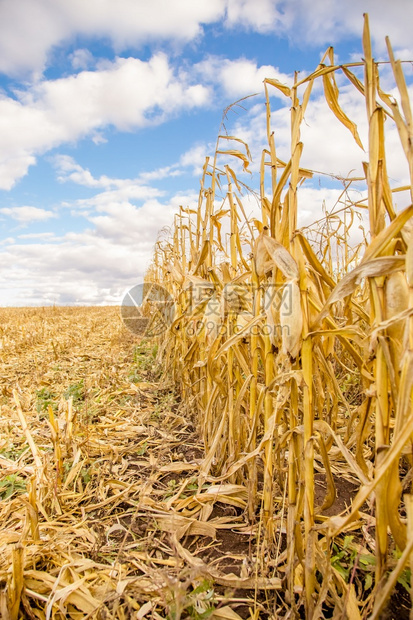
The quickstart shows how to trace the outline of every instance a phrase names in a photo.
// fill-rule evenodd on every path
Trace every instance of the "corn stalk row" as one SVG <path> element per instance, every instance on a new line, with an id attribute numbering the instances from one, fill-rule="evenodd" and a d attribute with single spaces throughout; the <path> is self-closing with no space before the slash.
<path id="1" fill-rule="evenodd" d="M 219 136 L 215 156 L 205 162 L 197 208 L 181 208 L 169 238 L 159 240 L 146 280 L 161 284 L 174 299 L 175 317 L 160 343 L 165 368 L 180 387 L 182 397 L 194 413 L 205 447 L 200 484 L 206 480 L 243 485 L 248 491 L 248 514 L 264 544 L 267 572 L 282 578 L 293 612 L 303 602 L 307 618 L 320 617 L 324 604 L 335 606 L 337 617 L 360 617 L 365 611 L 378 618 L 399 577 L 412 561 L 412 508 L 411 483 L 413 424 L 412 394 L 413 376 L 413 240 L 411 236 L 412 205 L 399 212 L 394 208 L 394 191 L 387 174 L 384 123 L 395 123 L 409 168 L 411 194 L 413 171 L 413 124 L 410 102 L 401 63 L 395 59 L 388 40 L 388 52 L 400 103 L 381 89 L 379 67 L 372 57 L 368 20 L 366 15 L 363 35 L 364 79 L 358 79 L 353 65 L 334 65 L 333 48 L 329 48 L 314 73 L 288 87 L 272 79 L 265 80 L 268 146 L 262 152 L 259 200 L 261 217 L 249 220 L 243 202 L 245 189 L 236 170 L 238 163 L 247 171 L 251 156 L 246 142 L 224 134 Z M 368 196 L 362 205 L 347 202 L 339 220 L 329 217 L 310 228 L 296 229 L 301 187 L 313 172 L 300 166 L 302 151 L 301 128 L 315 82 L 322 81 L 327 106 L 365 151 L 364 176 Z M 355 535 L 363 551 L 369 550 L 375 557 L 375 578 L 371 592 L 362 602 L 351 578 L 346 582 L 331 560 L 332 544 L 349 531 Z M 270 89 L 279 89 L 290 103 L 290 158 L 283 162 L 277 155 L 276 138 L 271 125 Z M 341 108 L 336 77 L 340 71 L 365 99 L 369 143 L 362 145 L 356 125 Z M 361 207 L 369 214 L 365 241 L 355 249 L 351 244 L 351 226 Z M 337 490 L 343 477 L 356 483 L 356 492 L 347 510 L 335 511 Z M 325 496 L 320 502 L 315 491 L 320 476 L 325 484 Z M 229 163 L 217 166 L 224 156 Z"/>

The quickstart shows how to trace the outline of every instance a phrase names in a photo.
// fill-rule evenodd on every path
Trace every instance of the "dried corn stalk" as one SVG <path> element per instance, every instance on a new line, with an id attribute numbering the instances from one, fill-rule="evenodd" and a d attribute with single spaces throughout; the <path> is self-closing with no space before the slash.
<path id="1" fill-rule="evenodd" d="M 375 535 L 376 589 L 389 565 L 389 533 L 403 554 L 402 569 L 410 556 L 411 544 L 405 521 L 398 515 L 403 502 L 399 465 L 403 466 L 407 482 L 413 463 L 413 418 L 411 413 L 413 376 L 413 246 L 409 229 L 413 206 L 397 214 L 392 201 L 393 188 L 387 173 L 384 122 L 395 123 L 413 176 L 413 127 L 409 97 L 400 62 L 394 60 L 389 42 L 387 47 L 402 106 L 379 88 L 379 66 L 372 58 L 367 15 L 364 30 L 364 82 L 354 73 L 354 65 L 335 66 L 332 47 L 312 74 L 288 87 L 274 80 L 265 80 L 268 148 L 262 150 L 260 187 L 261 219 L 246 219 L 239 175 L 227 164 L 218 168 L 222 157 L 237 159 L 247 171 L 250 155 L 247 145 L 239 139 L 236 148 L 227 148 L 233 137 L 220 135 L 212 166 L 205 164 L 197 210 L 182 208 L 170 241 L 159 243 L 147 278 L 164 285 L 174 298 L 178 314 L 163 342 L 164 356 L 185 397 L 193 402 L 206 449 L 203 476 L 245 486 L 248 491 L 248 513 L 252 522 L 261 510 L 266 554 L 279 547 L 281 533 L 286 526 L 287 548 L 277 565 L 286 579 L 291 607 L 298 613 L 294 594 L 299 593 L 309 618 L 317 614 L 328 597 L 344 617 L 359 617 L 368 602 L 357 599 L 354 583 L 346 583 L 329 561 L 332 539 L 351 527 L 362 542 L 361 526 L 365 525 L 358 510 L 375 495 Z M 351 229 L 362 211 L 347 194 L 352 180 L 344 180 L 341 208 L 308 228 L 297 231 L 297 213 L 300 206 L 300 186 L 313 173 L 300 167 L 302 148 L 300 129 L 315 80 L 322 80 L 326 101 L 336 120 L 348 128 L 358 145 L 363 148 L 357 127 L 341 107 L 336 75 L 340 71 L 365 98 L 369 135 L 364 170 L 369 221 L 369 235 L 355 248 L 351 246 Z M 272 132 L 269 90 L 277 87 L 291 102 L 291 157 L 284 163 L 276 155 L 276 135 Z M 360 488 L 348 510 L 340 516 L 335 497 L 344 476 Z M 212 294 L 194 304 L 183 301 L 186 281 Z M 328 487 L 323 501 L 317 499 L 316 482 L 321 475 Z M 267 170 L 273 195 L 265 195 Z M 225 193 L 223 203 L 217 198 L 218 187 Z M 181 261 L 179 273 L 169 267 Z M 387 598 L 380 597 L 380 610 Z"/>

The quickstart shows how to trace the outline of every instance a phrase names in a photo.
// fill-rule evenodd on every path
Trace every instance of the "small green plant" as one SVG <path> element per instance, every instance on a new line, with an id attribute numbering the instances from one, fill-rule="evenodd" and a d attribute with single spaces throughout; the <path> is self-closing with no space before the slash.
<path id="1" fill-rule="evenodd" d="M 187 586 L 187 582 L 181 584 L 181 588 L 175 589 L 172 600 L 169 605 L 169 612 L 167 616 L 168 620 L 178 620 L 181 618 L 189 618 L 195 620 L 206 620 L 212 616 L 216 608 L 216 604 L 215 594 L 212 583 L 208 579 L 203 579 L 198 585 L 189 591 L 183 591 Z"/>
<path id="2" fill-rule="evenodd" d="M 198 493 L 199 486 L 197 481 L 195 477 L 189 481 L 185 488 L 185 492 L 181 494 L 180 499 L 185 499 L 197 493 Z M 201 488 L 204 490 L 208 488 L 208 484 L 203 484 Z"/>
<path id="3" fill-rule="evenodd" d="M 146 441 L 137 449 L 136 454 L 139 456 L 141 456 L 145 454 L 147 450 L 148 446 L 148 444 Z"/>
<path id="4" fill-rule="evenodd" d="M 153 365 L 154 361 L 154 357 L 151 350 L 145 340 L 135 347 L 133 354 L 133 361 L 140 369 L 145 370 L 149 370 Z"/>
<path id="5" fill-rule="evenodd" d="M 144 376 L 149 372 L 152 376 L 157 374 L 155 359 L 157 354 L 158 346 L 143 340 L 142 342 L 135 346 L 133 353 L 133 361 L 136 366 L 131 372 L 128 379 L 132 382 L 138 382 L 144 380 Z"/>
<path id="6" fill-rule="evenodd" d="M 410 594 L 411 594 L 411 570 L 410 568 L 406 568 L 401 574 L 398 579 L 398 583 Z M 396 561 L 399 560 L 402 554 L 400 550 L 396 549 L 393 554 Z"/>
<path id="7" fill-rule="evenodd" d="M 50 405 L 54 411 L 57 411 L 57 395 L 45 387 L 40 390 L 36 391 L 37 402 L 36 403 L 36 409 L 38 413 L 41 413 L 47 411 L 49 406 Z"/>
<path id="8" fill-rule="evenodd" d="M 63 463 L 63 481 L 65 481 L 73 465 L 72 461 L 70 460 L 64 460 Z"/>
<path id="9" fill-rule="evenodd" d="M 0 455 L 4 457 L 5 458 L 12 460 L 18 460 L 22 454 L 26 451 L 27 447 L 26 445 L 20 446 L 21 447 L 17 447 L 12 443 L 7 446 L 7 448 L 2 448 L 0 451 Z"/>
<path id="10" fill-rule="evenodd" d="M 16 474 L 12 474 L 7 476 L 2 480 L 0 482 L 0 497 L 3 501 L 8 499 L 15 494 L 24 493 L 26 490 L 26 482 Z"/>
<path id="11" fill-rule="evenodd" d="M 359 569 L 365 571 L 364 583 L 363 587 L 366 592 L 372 585 L 373 583 L 373 576 L 375 569 L 376 563 L 376 559 L 374 555 L 370 554 L 361 554 L 358 560 L 359 565 Z"/>
<path id="12" fill-rule="evenodd" d="M 404 587 L 409 594 L 411 594 L 411 569 L 409 568 L 404 570 L 398 579 L 398 583 Z"/>
<path id="13" fill-rule="evenodd" d="M 89 481 L 90 483 L 91 478 L 90 471 L 90 467 L 83 467 L 81 471 L 81 476 L 84 484 L 87 485 Z"/>
<path id="14" fill-rule="evenodd" d="M 132 383 L 138 383 L 144 380 L 144 376 L 142 374 L 139 370 L 134 368 L 129 374 L 128 377 L 128 381 Z"/>
<path id="15" fill-rule="evenodd" d="M 67 401 L 72 397 L 73 404 L 77 404 L 85 399 L 85 393 L 84 382 L 82 378 L 81 380 L 76 383 L 71 385 L 64 393 L 64 397 Z"/>
<path id="16" fill-rule="evenodd" d="M 158 398 L 156 405 L 153 412 L 158 417 L 166 410 L 171 410 L 171 409 L 175 403 L 176 399 L 175 395 L 171 392 L 167 392 Z"/>
<path id="17" fill-rule="evenodd" d="M 342 546 L 340 547 L 338 543 L 333 544 L 333 554 L 331 558 L 331 564 L 340 574 L 344 578 L 347 583 L 350 577 L 351 572 L 354 566 L 354 562 L 357 555 L 357 549 L 352 544 L 353 540 L 353 536 L 345 536 Z"/>
<path id="18" fill-rule="evenodd" d="M 349 584 L 356 566 L 356 571 L 355 578 L 362 586 L 363 591 L 369 590 L 373 583 L 373 577 L 376 563 L 376 559 L 374 555 L 367 553 L 360 553 L 360 549 L 359 545 L 353 542 L 353 536 L 347 535 L 340 546 L 339 540 L 333 544 L 333 554 L 331 558 L 331 564 L 343 578 Z"/>
<path id="19" fill-rule="evenodd" d="M 186 487 L 187 490 L 190 491 L 198 491 L 198 484 L 195 477 L 194 479 L 193 477 Z M 208 485 L 203 485 L 203 488 L 206 488 L 207 486 Z"/>
<path id="20" fill-rule="evenodd" d="M 180 499 L 185 499 L 197 493 L 198 491 L 198 483 L 194 477 L 186 486 L 184 492 L 180 495 Z M 164 498 L 167 499 L 173 496 L 176 492 L 179 485 L 179 480 L 173 479 L 167 483 L 167 489 Z M 208 484 L 202 485 L 202 489 L 208 489 Z"/>
<path id="21" fill-rule="evenodd" d="M 168 481 L 167 486 L 167 490 L 165 494 L 164 499 L 167 499 L 173 496 L 176 493 L 177 483 L 178 485 L 177 480 L 173 479 L 172 479 Z"/>

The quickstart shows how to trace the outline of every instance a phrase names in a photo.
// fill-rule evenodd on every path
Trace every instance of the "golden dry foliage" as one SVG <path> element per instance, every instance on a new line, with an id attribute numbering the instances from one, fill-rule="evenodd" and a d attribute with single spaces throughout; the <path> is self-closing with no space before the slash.
<path id="1" fill-rule="evenodd" d="M 181 208 L 170 237 L 158 242 L 147 279 L 165 286 L 175 301 L 175 320 L 160 341 L 164 366 L 180 387 L 183 400 L 194 410 L 207 454 L 201 468 L 202 481 L 239 485 L 247 491 L 249 520 L 259 524 L 260 535 L 265 542 L 267 577 L 281 577 L 293 615 L 304 603 L 307 618 L 319 618 L 327 607 L 335 608 L 334 618 L 379 617 L 400 576 L 412 565 L 413 531 L 411 501 L 413 418 L 413 240 L 411 236 L 412 205 L 398 213 L 393 204 L 393 193 L 403 188 L 393 187 L 387 174 L 384 123 L 396 124 L 413 182 L 413 123 L 410 102 L 401 63 L 394 59 L 389 41 L 388 50 L 400 102 L 380 89 L 379 64 L 372 59 L 367 15 L 363 33 L 364 81 L 357 78 L 353 65 L 335 66 L 331 47 L 314 73 L 288 87 L 274 80 L 265 80 L 268 146 L 262 153 L 260 193 L 261 218 L 248 221 L 242 198 L 245 188 L 234 170 L 240 162 L 246 171 L 250 158 L 248 145 L 232 136 L 220 135 L 214 159 L 205 163 L 197 209 Z M 322 81 L 326 101 L 338 123 L 342 123 L 366 152 L 364 168 L 368 197 L 362 205 L 347 203 L 340 216 L 329 216 L 309 229 L 297 230 L 297 213 L 300 207 L 300 187 L 313 173 L 299 166 L 303 145 L 299 135 L 315 81 Z M 286 163 L 277 158 L 276 137 L 272 131 L 269 91 L 278 88 L 291 102 L 291 157 Z M 362 146 L 356 125 L 341 108 L 336 76 L 340 71 L 365 99 L 368 124 L 368 144 Z M 368 209 L 369 229 L 365 243 L 354 249 L 350 244 L 350 227 L 360 208 Z M 354 483 L 351 506 L 339 501 L 348 481 Z M 368 565 L 371 571 L 366 587 L 357 583 L 360 573 L 366 578 Z M 217 168 L 224 154 L 229 164 Z M 341 549 L 341 569 L 336 550 Z M 320 482 L 326 488 L 320 497 Z M 344 181 L 346 191 L 352 180 Z M 343 577 L 343 564 L 349 569 Z M 218 192 L 225 194 L 219 203 Z"/>
<path id="2" fill-rule="evenodd" d="M 232 483 L 199 485 L 202 450 L 189 420 L 182 416 L 170 387 L 157 383 L 153 344 L 141 342 L 122 325 L 119 308 L 50 308 L 0 308 L 0 618 L 5 619 L 128 619 L 188 617 L 196 607 L 198 614 L 214 612 L 214 617 L 240 620 L 236 610 L 243 604 L 252 610 L 264 608 L 251 597 L 241 596 L 233 608 L 230 593 L 239 588 L 274 592 L 282 586 L 279 578 L 258 577 L 248 571 L 227 572 L 229 563 L 240 567 L 248 555 L 239 557 L 239 550 L 220 549 L 226 531 L 239 530 L 238 538 L 248 539 L 242 514 L 248 496 L 244 487 Z M 214 563 L 207 560 L 213 554 Z"/>

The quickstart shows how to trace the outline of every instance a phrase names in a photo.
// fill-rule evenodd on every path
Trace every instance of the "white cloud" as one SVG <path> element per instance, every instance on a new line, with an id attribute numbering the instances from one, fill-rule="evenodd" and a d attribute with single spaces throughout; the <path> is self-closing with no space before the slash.
<path id="1" fill-rule="evenodd" d="M 369 14 L 371 36 L 377 52 L 382 53 L 385 49 L 385 35 L 389 36 L 395 48 L 408 48 L 411 59 L 413 49 L 411 35 L 411 23 L 413 23 L 413 3 L 405 0 L 395 0 L 391 3 L 386 0 L 347 0 L 344 10 L 341 0 L 228 0 L 227 24 L 232 27 L 241 25 L 262 33 L 270 32 L 304 46 L 335 45 L 340 41 L 355 36 L 361 41 L 363 26 L 363 13 Z"/>
<path id="2" fill-rule="evenodd" d="M 0 71 L 9 74 L 43 71 L 56 46 L 74 39 L 77 34 L 84 37 L 103 38 L 110 42 L 117 53 L 129 48 L 140 48 L 145 44 L 156 42 L 187 43 L 202 35 L 204 25 L 221 23 L 228 28 L 247 29 L 262 33 L 273 34 L 303 45 L 317 46 L 337 43 L 343 39 L 355 36 L 360 40 L 363 26 L 363 12 L 369 12 L 372 36 L 380 53 L 385 49 L 384 38 L 389 35 L 395 47 L 406 48 L 412 52 L 411 27 L 413 20 L 413 3 L 407 0 L 347 0 L 344 11 L 340 0 L 195 0 L 153 0 L 87 0 L 3 0 L 0 4 Z M 90 60 L 79 50 L 72 55 L 76 68 L 85 68 Z"/>
<path id="3" fill-rule="evenodd" d="M 0 189 L 10 189 L 17 180 L 26 174 L 29 166 L 34 164 L 36 156 L 64 142 L 73 141 L 88 135 L 96 136 L 98 130 L 113 124 L 118 130 L 130 130 L 163 121 L 179 111 L 205 105 L 209 99 L 209 90 L 200 84 L 192 83 L 181 76 L 177 76 L 164 54 L 156 54 L 147 63 L 134 58 L 118 58 L 112 63 L 106 63 L 106 68 L 95 71 L 85 71 L 72 76 L 51 81 L 41 81 L 26 91 L 19 93 L 19 101 L 6 96 L 0 97 Z"/>
<path id="4" fill-rule="evenodd" d="M 31 233 L 18 235 L 18 239 L 46 239 L 50 240 L 56 236 L 53 232 L 41 232 L 39 233 Z"/>
<path id="5" fill-rule="evenodd" d="M 99 145 L 99 144 L 103 144 L 108 142 L 107 138 L 104 137 L 101 132 L 97 131 L 93 131 L 95 132 L 92 132 L 91 138 L 94 144 Z"/>
<path id="6" fill-rule="evenodd" d="M 102 175 L 97 178 L 92 175 L 89 169 L 85 169 L 76 162 L 71 156 L 60 154 L 53 157 L 52 161 L 57 171 L 59 182 L 71 182 L 90 188 L 102 188 L 106 190 L 106 195 L 114 196 L 113 191 L 116 190 L 118 198 L 145 198 L 159 196 L 163 193 L 147 184 L 151 182 L 168 178 L 184 175 L 184 168 L 191 168 L 198 174 L 202 170 L 208 148 L 204 145 L 196 145 L 180 157 L 178 162 L 171 165 L 148 171 L 141 172 L 136 179 L 117 179 Z M 210 145 L 209 154 L 214 148 Z M 91 200 L 96 201 L 99 194 Z"/>
<path id="7" fill-rule="evenodd" d="M 224 2 L 220 0 L 174 0 L 172 8 L 170 0 L 116 0 L 87 0 L 18 0 L 3 0 L 0 4 L 0 71 L 8 73 L 16 73 L 24 71 L 41 71 L 44 67 L 51 49 L 64 41 L 68 41 L 77 34 L 85 36 L 108 38 L 118 52 L 128 47 L 140 47 L 148 42 L 166 40 L 185 42 L 190 41 L 202 33 L 202 25 L 220 20 L 224 10 Z"/>
<path id="8" fill-rule="evenodd" d="M 72 182 L 79 185 L 90 188 L 102 189 L 103 191 L 96 193 L 92 198 L 76 200 L 76 207 L 87 210 L 77 212 L 88 215 L 91 209 L 104 210 L 109 204 L 116 207 L 125 203 L 134 208 L 130 201 L 140 201 L 162 196 L 163 192 L 147 184 L 147 181 L 162 178 L 172 169 L 171 175 L 178 171 L 175 166 L 147 173 L 143 173 L 136 179 L 125 179 L 113 178 L 103 175 L 97 178 L 93 176 L 89 169 L 82 168 L 72 157 L 65 155 L 57 155 L 52 160 L 58 173 L 58 181 L 63 182 Z M 73 207 L 72 202 L 63 206 Z"/>
<path id="9" fill-rule="evenodd" d="M 164 179 L 167 178 L 179 176 L 183 174 L 183 171 L 178 169 L 178 164 L 174 164 L 172 165 L 163 167 L 152 171 L 140 173 L 139 178 L 140 180 L 145 182 Z"/>
<path id="10" fill-rule="evenodd" d="M 48 220 L 48 219 L 57 217 L 55 213 L 41 208 L 30 206 L 18 206 L 16 207 L 12 207 L 0 208 L 0 213 L 9 217 L 15 220 L 24 225 L 25 225 L 31 222 Z"/>
<path id="11" fill-rule="evenodd" d="M 61 182 L 66 182 L 70 181 L 80 185 L 93 188 L 94 187 L 98 187 L 109 188 L 116 184 L 115 180 L 103 175 L 98 178 L 94 178 L 89 169 L 85 169 L 76 162 L 71 156 L 60 154 L 54 157 L 52 161 L 58 173 L 58 180 Z"/>
<path id="12" fill-rule="evenodd" d="M 47 112 L 51 123 L 55 123 L 62 133 L 75 138 L 84 135 L 95 128 L 111 124 L 121 130 L 128 130 L 161 120 L 182 108 L 192 108 L 206 103 L 209 91 L 200 84 L 191 84 L 176 76 L 165 55 L 159 52 L 146 62 L 135 58 L 118 58 L 113 62 L 105 62 L 105 67 L 97 71 L 85 71 L 73 76 L 52 81 L 45 81 L 35 86 L 21 97 L 22 103 L 35 109 Z"/>
<path id="13" fill-rule="evenodd" d="M 196 144 L 187 151 L 181 155 L 179 162 L 183 167 L 191 167 L 194 175 L 198 176 L 202 174 L 203 169 L 205 162 L 207 156 L 213 156 L 214 150 L 214 146 L 210 144 L 209 145 L 203 144 Z"/>
<path id="14" fill-rule="evenodd" d="M 258 66 L 255 62 L 245 58 L 240 58 L 235 60 L 231 60 L 214 56 L 210 56 L 205 60 L 197 64 L 194 68 L 203 78 L 206 81 L 216 85 L 219 84 L 223 89 L 226 96 L 234 99 L 257 93 L 263 93 L 263 82 L 265 78 L 274 78 L 287 85 L 292 85 L 293 77 L 283 73 L 277 68 L 270 65 L 264 65 Z M 279 96 L 284 97 L 278 90 L 272 89 L 270 93 Z"/>
<path id="15" fill-rule="evenodd" d="M 273 31 L 276 27 L 282 31 L 286 24 L 285 16 L 282 13 L 284 2 L 269 0 L 227 0 L 227 6 L 226 23 L 229 27 L 242 26 L 255 30 L 262 33 L 267 33 Z"/>
<path id="16" fill-rule="evenodd" d="M 76 50 L 71 54 L 70 58 L 73 69 L 77 70 L 79 69 L 83 70 L 87 69 L 91 67 L 95 64 L 94 58 L 91 52 L 87 49 L 82 48 Z"/>
<path id="17" fill-rule="evenodd" d="M 119 303 L 122 292 L 142 279 L 152 257 L 153 249 L 158 232 L 164 227 L 172 224 L 174 214 L 181 204 L 185 206 L 197 203 L 198 196 L 192 193 L 178 194 L 168 201 L 161 202 L 155 198 L 147 199 L 140 208 L 128 202 L 111 202 L 105 192 L 94 201 L 99 204 L 99 209 L 88 215 L 90 228 L 82 232 L 70 232 L 61 237 L 47 238 L 31 235 L 10 240 L 0 251 L 0 304 L 18 305 L 58 303 L 85 304 Z"/>
<path id="18" fill-rule="evenodd" d="M 105 141 L 104 131 L 110 125 L 121 131 L 127 131 L 162 122 L 183 110 L 210 105 L 213 90 L 220 84 L 226 97 L 231 100 L 261 91 L 264 77 L 274 77 L 288 84 L 292 78 L 271 65 L 258 66 L 254 61 L 243 58 L 232 60 L 212 56 L 185 71 L 173 69 L 165 54 L 157 53 L 146 62 L 130 57 L 101 62 L 94 71 L 84 70 L 68 77 L 48 81 L 39 79 L 16 94 L 15 98 L 0 95 L 0 189 L 10 190 L 35 162 L 37 156 L 65 142 L 73 142 L 88 136 L 97 144 Z M 316 45 L 327 42 L 333 31 L 335 41 L 351 33 L 360 37 L 362 25 L 360 1 L 350 0 L 345 11 L 339 10 L 337 0 L 296 0 L 292 2 L 269 0 L 198 0 L 176 0 L 173 11 L 161 0 L 143 4 L 143 0 L 120 0 L 115 4 L 109 0 L 90 0 L 86 4 L 80 0 L 19 0 L 4 0 L 0 5 L 0 66 L 5 70 L 21 67 L 27 61 L 39 68 L 39 58 L 44 58 L 47 50 L 66 37 L 77 32 L 90 36 L 108 36 L 119 49 L 136 41 L 158 40 L 175 36 L 173 24 L 180 20 L 179 36 L 188 40 L 200 33 L 200 23 L 211 23 L 226 16 L 224 23 L 229 27 L 250 27 L 259 31 L 278 28 L 280 20 L 285 25 L 285 36 L 304 42 L 309 40 Z M 378 16 L 387 15 L 385 26 L 390 34 L 397 33 L 395 40 L 402 47 L 401 56 L 408 57 L 410 44 L 409 18 L 413 5 L 396 0 L 389 9 L 382 1 L 363 0 L 364 9 L 370 9 L 372 34 L 377 28 Z M 88 49 L 80 48 L 71 55 L 72 64 L 77 68 L 88 67 L 93 60 Z M 173 170 L 164 170 L 162 174 L 178 174 Z M 283 97 L 276 89 L 270 89 L 275 96 Z M 383 24 L 377 30 L 382 34 Z M 22 13 L 25 6 L 28 15 Z"/>
<path id="19" fill-rule="evenodd" d="M 0 272 L 0 303 L 14 304 L 73 303 L 119 303 L 122 291 L 142 278 L 151 260 L 155 241 L 160 230 L 171 225 L 180 205 L 187 206 L 197 204 L 198 193 L 179 193 L 167 200 L 160 199 L 163 193 L 138 179 L 123 179 L 101 176 L 96 178 L 89 170 L 84 170 L 71 156 L 61 155 L 53 159 L 62 181 L 73 182 L 98 191 L 92 198 L 77 200 L 64 206 L 71 208 L 74 216 L 83 215 L 87 221 L 88 228 L 81 232 L 69 232 L 62 236 L 51 233 L 29 233 L 7 241 L 0 253 L 0 262 L 3 266 Z M 22 208 L 16 208 L 15 213 L 22 213 Z M 154 171 L 155 177 L 162 173 Z"/>
<path id="20" fill-rule="evenodd" d="M 27 153 L 24 148 L 21 149 L 15 148 L 15 154 L 8 157 L 6 161 L 1 161 L 2 157 L 0 155 L 0 189 L 8 190 L 12 189 L 16 181 L 26 175 L 29 167 L 35 164 L 36 160 L 35 156 Z M 14 125 L 15 121 L 13 118 L 12 122 Z M 0 122 L 0 133 L 1 131 L 1 120 Z M 0 109 L 2 107 L 0 101 Z M 1 145 L 0 147 L 0 154 L 1 152 Z"/>

